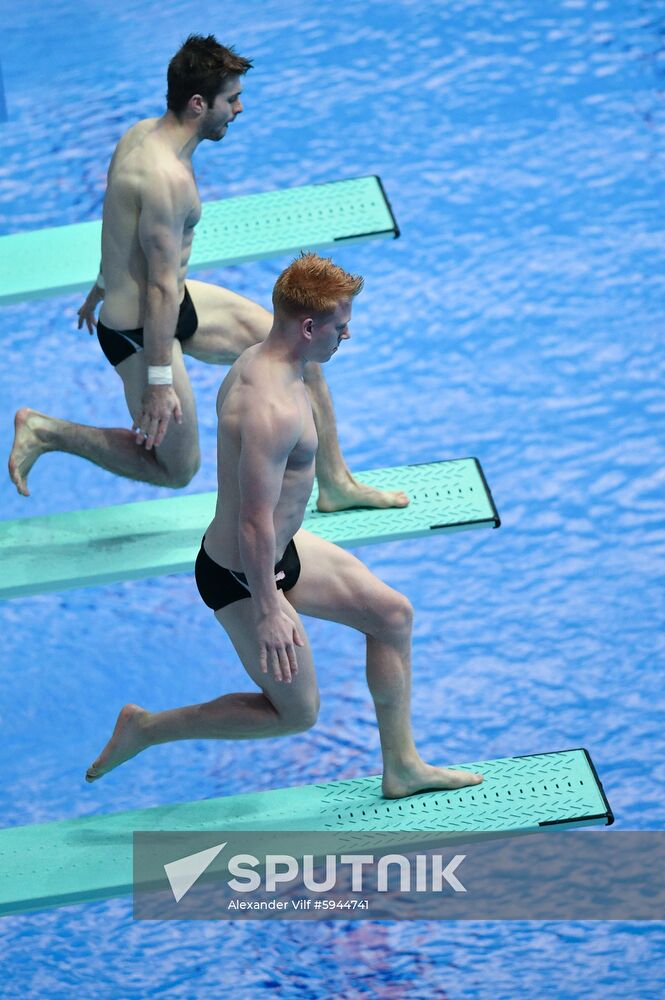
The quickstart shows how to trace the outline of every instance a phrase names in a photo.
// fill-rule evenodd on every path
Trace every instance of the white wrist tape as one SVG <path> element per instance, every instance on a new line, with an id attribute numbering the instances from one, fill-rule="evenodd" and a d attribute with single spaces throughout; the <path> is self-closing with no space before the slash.
<path id="1" fill-rule="evenodd" d="M 100 270 L 96 279 L 96 286 L 102 290 L 105 290 L 105 285 L 103 276 L 101 270 Z"/>
<path id="2" fill-rule="evenodd" d="M 164 365 L 162 366 L 148 366 L 148 385 L 171 385 L 173 381 L 172 374 L 172 365 Z"/>

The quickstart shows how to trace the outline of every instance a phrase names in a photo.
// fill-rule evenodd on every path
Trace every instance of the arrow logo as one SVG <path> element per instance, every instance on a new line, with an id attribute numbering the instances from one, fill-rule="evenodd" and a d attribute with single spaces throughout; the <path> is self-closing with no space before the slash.
<path id="1" fill-rule="evenodd" d="M 227 841 L 217 846 L 182 858 L 164 865 L 164 869 L 170 884 L 175 899 L 178 903 L 210 865 L 225 846 Z"/>

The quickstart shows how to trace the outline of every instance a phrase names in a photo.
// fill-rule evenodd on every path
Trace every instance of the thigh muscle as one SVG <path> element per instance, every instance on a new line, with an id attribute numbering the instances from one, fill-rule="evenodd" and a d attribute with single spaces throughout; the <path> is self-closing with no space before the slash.
<path id="1" fill-rule="evenodd" d="M 300 613 L 344 624 L 370 635 L 382 626 L 388 611 L 405 600 L 401 595 L 379 579 L 357 558 L 342 548 L 301 529 L 294 538 L 301 562 L 301 573 L 297 583 L 286 595 L 288 599 Z"/>
<path id="2" fill-rule="evenodd" d="M 190 381 L 184 364 L 180 342 L 175 339 L 172 354 L 173 385 L 181 403 L 183 419 L 181 425 L 171 419 L 164 441 L 154 450 L 160 461 L 168 468 L 188 464 L 197 464 L 199 455 L 197 414 L 195 401 Z M 146 367 L 144 351 L 139 351 L 119 364 L 116 369 L 123 381 L 125 396 L 132 421 L 140 417 L 142 399 L 146 384 Z"/>
<path id="3" fill-rule="evenodd" d="M 280 592 L 279 598 L 283 609 L 298 625 L 306 643 L 303 647 L 295 647 L 298 666 L 298 672 L 290 684 L 276 681 L 272 673 L 262 674 L 259 663 L 259 649 L 256 634 L 255 615 L 251 598 L 237 601 L 216 612 L 215 616 L 229 636 L 249 676 L 270 700 L 280 714 L 287 717 L 297 715 L 305 708 L 310 708 L 314 701 L 318 706 L 318 688 L 310 645 L 302 623 L 294 609 Z"/>
<path id="4" fill-rule="evenodd" d="M 228 289 L 208 283 L 188 279 L 187 286 L 197 314 L 198 322 L 196 333 L 183 342 L 183 351 L 200 360 L 218 364 L 232 364 L 246 348 L 264 339 L 269 332 L 272 322 L 272 314 L 255 302 Z"/>

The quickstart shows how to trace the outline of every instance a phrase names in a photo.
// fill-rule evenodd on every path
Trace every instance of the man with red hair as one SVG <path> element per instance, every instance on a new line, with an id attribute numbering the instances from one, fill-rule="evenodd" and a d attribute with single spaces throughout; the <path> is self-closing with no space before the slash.
<path id="1" fill-rule="evenodd" d="M 398 798 L 430 789 L 452 789 L 481 782 L 480 774 L 426 765 L 416 750 L 411 727 L 411 641 L 412 609 L 408 599 L 382 582 L 349 552 L 300 528 L 314 479 L 317 436 L 310 399 L 303 382 L 307 363 L 326 364 L 349 337 L 352 303 L 364 281 L 316 254 L 303 254 L 279 276 L 273 292 L 274 321 L 265 341 L 248 349 L 229 371 L 218 393 L 218 497 L 215 515 L 205 534 L 196 564 L 196 581 L 201 595 L 229 636 L 247 672 L 261 692 L 224 694 L 211 702 L 154 713 L 132 703 L 122 708 L 110 741 L 85 775 L 90 783 L 151 745 L 183 739 L 250 739 L 292 734 L 313 726 L 319 709 L 319 692 L 310 648 L 299 614 L 335 621 L 356 629 L 366 636 L 366 676 L 375 707 L 383 759 L 382 789 L 385 797 Z"/>

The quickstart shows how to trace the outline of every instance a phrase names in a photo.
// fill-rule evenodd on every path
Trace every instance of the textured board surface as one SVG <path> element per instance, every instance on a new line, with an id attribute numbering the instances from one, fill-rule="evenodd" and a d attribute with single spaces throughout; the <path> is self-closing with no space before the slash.
<path id="1" fill-rule="evenodd" d="M 297 830 L 326 831 L 444 831 L 449 834 L 513 835 L 568 826 L 609 825 L 614 819 L 587 750 L 576 749 L 564 751 L 451 766 L 484 773 L 483 784 L 447 792 L 429 792 L 394 801 L 382 797 L 380 776 L 294 787 L 37 825 L 0 830 L 0 915 L 122 895 L 132 891 L 132 836 L 135 831 Z"/>
<path id="2" fill-rule="evenodd" d="M 203 534 L 214 514 L 216 492 L 0 522 L 0 599 L 153 576 L 192 571 Z M 383 510 L 352 510 L 323 515 L 316 510 L 316 486 L 309 502 L 303 527 L 340 545 L 348 547 L 414 537 L 429 533 L 499 526 L 499 518 L 479 463 L 474 457 L 356 473 L 358 480 L 380 487 L 405 490 L 412 500 L 407 508 Z"/>
<path id="3" fill-rule="evenodd" d="M 329 248 L 340 242 L 360 242 L 371 239 L 398 237 L 399 231 L 379 178 L 370 176 L 243 196 L 206 203 L 194 239 L 190 268 L 217 267 L 286 254 L 297 254 L 301 249 L 318 250 Z M 97 276 L 101 252 L 101 221 L 94 221 L 0 237 L 0 304 L 88 289 Z"/>

